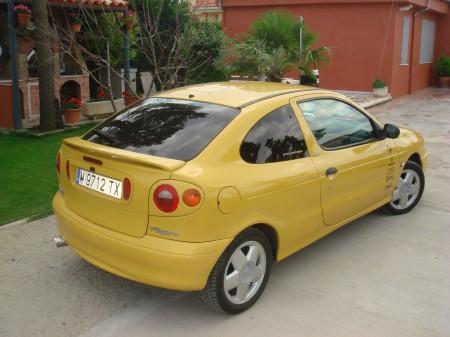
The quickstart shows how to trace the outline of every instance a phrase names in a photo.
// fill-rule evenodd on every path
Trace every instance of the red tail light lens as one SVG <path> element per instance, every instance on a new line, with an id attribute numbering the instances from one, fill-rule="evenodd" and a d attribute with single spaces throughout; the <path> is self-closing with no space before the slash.
<path id="1" fill-rule="evenodd" d="M 68 160 L 66 162 L 66 174 L 68 179 L 70 180 L 70 164 Z"/>
<path id="2" fill-rule="evenodd" d="M 198 205 L 200 203 L 201 199 L 201 195 L 199 191 L 195 189 L 187 189 L 183 194 L 183 201 L 186 205 L 190 207 L 194 207 Z"/>
<path id="3" fill-rule="evenodd" d="M 56 167 L 58 175 L 60 175 L 61 167 L 61 157 L 59 152 L 58 151 L 56 163 Z"/>
<path id="4" fill-rule="evenodd" d="M 175 188 L 168 184 L 164 184 L 157 187 L 155 191 L 153 196 L 153 200 L 158 209 L 166 213 L 170 213 L 176 210 L 178 206 L 179 202 L 179 197 L 177 192 Z"/>
<path id="5" fill-rule="evenodd" d="M 125 178 L 123 182 L 123 196 L 125 200 L 129 200 L 131 193 L 131 181 L 127 178 Z"/>

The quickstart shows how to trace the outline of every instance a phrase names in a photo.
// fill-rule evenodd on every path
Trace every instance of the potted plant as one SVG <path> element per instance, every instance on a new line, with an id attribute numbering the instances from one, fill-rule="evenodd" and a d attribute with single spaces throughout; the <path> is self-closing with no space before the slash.
<path id="1" fill-rule="evenodd" d="M 373 92 L 374 96 L 379 97 L 384 97 L 388 95 L 388 87 L 387 83 L 377 78 L 372 84 Z"/>
<path id="2" fill-rule="evenodd" d="M 450 56 L 444 55 L 442 55 L 439 59 L 436 65 L 436 71 L 438 76 L 440 87 L 445 88 L 446 88 L 450 87 Z"/>
<path id="3" fill-rule="evenodd" d="M 128 106 L 140 100 L 140 97 L 136 95 L 135 94 L 128 91 L 124 91 L 123 94 L 123 95 L 125 102 L 125 106 Z"/>
<path id="4" fill-rule="evenodd" d="M 127 30 L 131 30 L 133 27 L 134 26 L 136 17 L 135 12 L 131 11 L 127 11 L 125 19 L 125 25 L 127 29 Z"/>
<path id="5" fill-rule="evenodd" d="M 68 14 L 70 26 L 72 32 L 77 33 L 81 31 L 81 21 L 77 14 L 73 12 L 72 12 Z"/>
<path id="6" fill-rule="evenodd" d="M 17 15 L 17 19 L 19 26 L 24 27 L 25 27 L 31 22 L 32 14 L 31 10 L 28 6 L 21 4 L 17 4 L 19 5 L 14 6 L 14 11 L 15 11 Z"/>
<path id="7" fill-rule="evenodd" d="M 73 97 L 69 99 L 63 104 L 62 109 L 64 113 L 64 119 L 66 124 L 75 124 L 79 122 L 80 121 L 81 113 L 81 102 L 78 98 L 74 97 Z"/>
<path id="8" fill-rule="evenodd" d="M 104 91 L 100 90 L 95 98 L 91 98 L 91 100 L 85 104 L 84 104 L 82 112 L 84 116 L 93 119 L 100 117 L 104 117 L 113 114 L 114 110 L 111 100 L 108 94 Z M 118 99 L 114 99 L 114 104 L 117 111 L 119 111 L 125 108 L 124 103 L 124 99 L 120 98 Z"/>

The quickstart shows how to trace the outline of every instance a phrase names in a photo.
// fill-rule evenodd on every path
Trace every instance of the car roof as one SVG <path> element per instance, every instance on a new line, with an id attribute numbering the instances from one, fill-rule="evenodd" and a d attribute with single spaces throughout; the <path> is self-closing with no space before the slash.
<path id="1" fill-rule="evenodd" d="M 262 100 L 272 97 L 290 93 L 317 90 L 316 88 L 312 87 L 291 84 L 267 82 L 245 81 L 232 81 L 228 82 L 219 82 L 202 84 L 183 87 L 162 92 L 154 96 L 157 97 L 182 99 L 219 104 L 237 108 L 242 108 Z"/>

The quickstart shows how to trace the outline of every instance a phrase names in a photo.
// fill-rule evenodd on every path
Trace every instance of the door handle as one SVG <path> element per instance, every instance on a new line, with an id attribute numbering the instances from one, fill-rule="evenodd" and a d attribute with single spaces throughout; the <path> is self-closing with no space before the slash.
<path id="1" fill-rule="evenodd" d="M 334 175 L 338 172 L 337 168 L 333 167 L 331 167 L 327 169 L 325 173 L 327 177 L 328 176 Z"/>

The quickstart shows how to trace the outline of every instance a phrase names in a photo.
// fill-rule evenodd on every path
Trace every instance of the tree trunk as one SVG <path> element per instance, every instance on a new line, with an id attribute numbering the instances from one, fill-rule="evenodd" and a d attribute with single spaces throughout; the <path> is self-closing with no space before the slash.
<path id="1" fill-rule="evenodd" d="M 33 1 L 33 20 L 36 26 L 35 35 L 35 44 L 37 47 L 38 71 L 40 110 L 40 129 L 43 131 L 55 130 L 56 126 L 55 96 L 54 79 L 54 65 L 53 54 L 51 50 L 51 46 L 50 29 L 48 20 L 47 1 L 42 0 L 40 1 Z"/>

